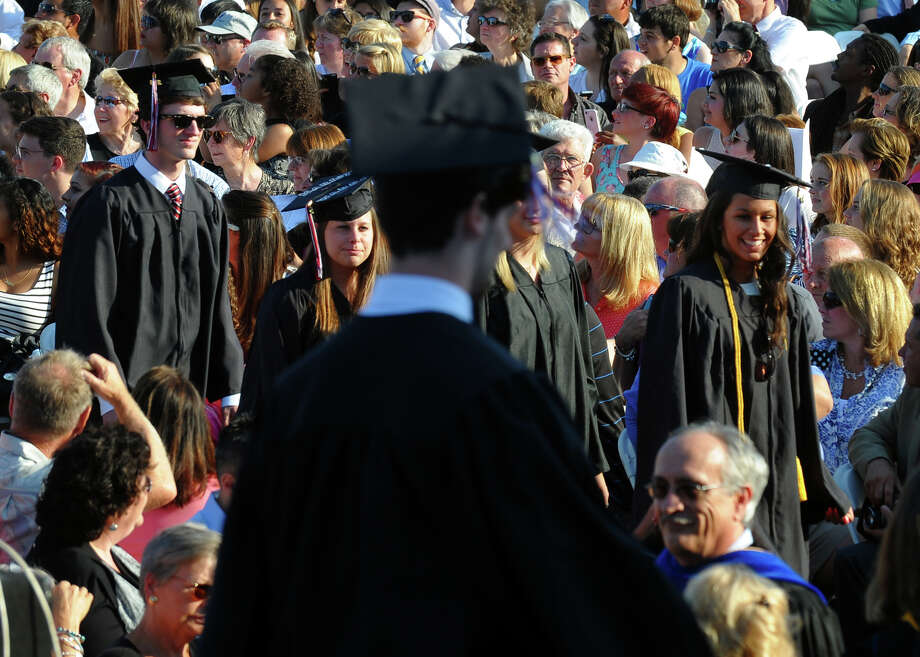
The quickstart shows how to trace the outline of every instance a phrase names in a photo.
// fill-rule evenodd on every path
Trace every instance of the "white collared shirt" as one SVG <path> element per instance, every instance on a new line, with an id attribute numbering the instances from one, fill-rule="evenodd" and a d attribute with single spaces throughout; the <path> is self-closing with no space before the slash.
<path id="1" fill-rule="evenodd" d="M 97 123 L 94 115 L 95 103 L 94 99 L 87 94 L 84 89 L 82 92 L 85 103 L 84 109 L 75 119 L 81 126 L 87 136 L 99 132 Z"/>
<path id="2" fill-rule="evenodd" d="M 424 53 L 416 53 L 404 46 L 402 49 L 402 55 L 406 69 L 406 74 L 411 75 L 417 74 L 413 62 L 416 56 L 421 55 L 423 58 L 424 73 L 429 73 L 434 63 L 434 55 L 437 50 L 433 47 Z"/>
<path id="3" fill-rule="evenodd" d="M 743 550 L 753 545 L 753 538 L 751 530 L 746 527 L 742 533 L 728 549 L 726 553 L 728 553 Z"/>
<path id="4" fill-rule="evenodd" d="M 626 31 L 627 35 L 631 40 L 637 38 L 641 30 L 640 26 L 631 13 L 630 14 L 627 22 L 624 27 Z"/>
<path id="5" fill-rule="evenodd" d="M 774 65 L 780 68 L 784 79 L 790 87 L 797 108 L 801 114 L 808 100 L 806 88 L 806 82 L 809 66 L 809 50 L 802 45 L 807 43 L 808 29 L 802 22 L 795 18 L 783 15 L 777 6 L 772 12 L 756 23 L 757 30 L 768 46 Z"/>
<path id="6" fill-rule="evenodd" d="M 388 274 L 378 277 L 368 303 L 358 312 L 360 316 L 376 317 L 434 312 L 446 314 L 466 323 L 471 323 L 473 319 L 473 308 L 471 296 L 466 290 L 445 279 L 420 275 L 406 274 Z"/>
<path id="7" fill-rule="evenodd" d="M 4 431 L 0 435 L 0 538 L 11 545 L 22 557 L 27 554 L 38 534 L 39 529 L 35 522 L 36 504 L 43 484 L 53 462 L 33 444 Z M 3 552 L 0 556 L 0 563 L 7 563 L 9 560 Z"/>
<path id="8" fill-rule="evenodd" d="M 433 44 L 434 50 L 445 50 L 458 43 L 469 43 L 473 41 L 473 37 L 466 32 L 469 17 L 461 13 L 455 6 L 451 0 L 436 0 L 440 10 L 440 18 L 435 33 Z"/>
<path id="9" fill-rule="evenodd" d="M 217 197 L 220 198 L 230 190 L 229 186 L 224 180 L 214 173 L 199 164 L 193 160 L 187 160 L 190 175 L 195 178 L 201 180 L 211 187 Z M 124 168 L 128 168 L 135 165 L 135 164 L 142 154 L 140 150 L 129 154 L 116 156 L 108 160 Z"/>

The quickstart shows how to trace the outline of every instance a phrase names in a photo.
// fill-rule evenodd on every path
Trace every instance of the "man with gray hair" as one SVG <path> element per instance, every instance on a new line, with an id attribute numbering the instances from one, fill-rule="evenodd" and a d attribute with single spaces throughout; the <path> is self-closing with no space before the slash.
<path id="1" fill-rule="evenodd" d="M 52 109 L 55 115 L 77 120 L 87 135 L 98 133 L 98 128 L 94 115 L 95 102 L 85 91 L 90 71 L 90 58 L 85 48 L 75 39 L 68 37 L 54 37 L 43 42 L 36 52 L 33 63 L 50 69 L 60 80 L 63 90 L 60 99 Z"/>
<path id="2" fill-rule="evenodd" d="M 554 33 L 563 35 L 572 41 L 589 17 L 587 10 L 574 0 L 551 0 L 546 6 L 538 25 L 539 33 Z"/>
<path id="3" fill-rule="evenodd" d="M 757 506 L 770 479 L 768 464 L 751 440 L 731 426 L 709 422 L 681 428 L 663 444 L 656 457 L 653 477 L 647 488 L 653 501 L 654 516 L 666 546 L 655 562 L 676 588 L 682 591 L 693 576 L 714 564 L 740 564 L 773 581 L 785 591 L 789 600 L 791 614 L 802 619 L 802 627 L 797 636 L 799 654 L 806 657 L 842 654 L 844 648 L 839 623 L 821 593 L 772 552 L 753 547 L 755 543 L 768 548 L 773 547 L 759 537 L 755 539 L 750 528 Z"/>
<path id="4" fill-rule="evenodd" d="M 539 134 L 559 142 L 544 150 L 541 155 L 549 183 L 550 191 L 560 207 L 554 207 L 551 216 L 544 229 L 544 235 L 547 242 L 563 248 L 573 255 L 572 243 L 576 235 L 574 222 L 580 212 L 583 195 L 579 191 L 581 187 L 590 177 L 594 169 L 590 161 L 593 143 L 591 133 L 584 127 L 570 121 L 559 119 L 545 124 Z"/>
<path id="5" fill-rule="evenodd" d="M 680 176 L 669 176 L 654 183 L 645 196 L 644 203 L 650 218 L 659 274 L 663 277 L 666 266 L 669 241 L 667 226 L 670 219 L 679 213 L 703 211 L 708 201 L 705 190 L 694 180 Z"/>
<path id="6" fill-rule="evenodd" d="M 8 90 L 14 90 L 35 92 L 43 99 L 52 111 L 58 103 L 63 92 L 63 86 L 53 71 L 37 64 L 30 64 L 12 69 L 6 88 Z"/>
<path id="7" fill-rule="evenodd" d="M 9 429 L 0 433 L 0 537 L 25 557 L 38 533 L 35 517 L 35 506 L 44 481 L 52 465 L 55 452 L 84 430 L 90 416 L 93 392 L 114 406 L 117 420 L 127 428 L 140 434 L 147 440 L 151 450 L 151 488 L 147 509 L 162 507 L 176 496 L 176 489 L 168 458 L 158 434 L 132 397 L 114 364 L 95 354 L 88 360 L 73 351 L 62 348 L 28 360 L 17 373 L 9 403 L 11 422 Z M 0 555 L 0 561 L 6 561 L 5 555 Z"/>

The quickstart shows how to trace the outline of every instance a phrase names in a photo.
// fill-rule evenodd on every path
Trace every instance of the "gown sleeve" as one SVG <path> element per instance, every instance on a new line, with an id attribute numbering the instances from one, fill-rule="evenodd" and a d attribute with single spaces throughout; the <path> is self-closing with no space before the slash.
<path id="1" fill-rule="evenodd" d="M 125 372 L 115 350 L 113 338 L 108 328 L 111 310 L 115 302 L 118 283 L 118 270 L 116 250 L 121 228 L 115 198 L 108 198 L 104 187 L 98 186 L 89 191 L 78 207 L 78 214 L 71 222 L 64 241 L 55 310 L 57 319 L 56 344 L 58 348 L 67 347 L 86 355 L 97 353 L 116 364 L 124 378 Z"/>

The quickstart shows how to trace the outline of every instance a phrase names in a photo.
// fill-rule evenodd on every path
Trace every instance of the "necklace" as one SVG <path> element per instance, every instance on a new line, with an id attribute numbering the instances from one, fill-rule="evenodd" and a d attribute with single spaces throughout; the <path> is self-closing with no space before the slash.
<path id="1" fill-rule="evenodd" d="M 862 371 L 853 372 L 846 367 L 844 353 L 841 348 L 838 352 L 838 359 L 842 369 L 844 378 L 848 380 L 856 380 L 864 376 L 864 370 Z"/>
<path id="2" fill-rule="evenodd" d="M 18 280 L 14 282 L 8 276 L 8 270 L 7 265 L 3 264 L 3 270 L 2 281 L 6 284 L 8 288 L 14 287 L 23 281 L 27 276 L 34 268 L 34 265 L 27 268 L 22 272 Z"/>

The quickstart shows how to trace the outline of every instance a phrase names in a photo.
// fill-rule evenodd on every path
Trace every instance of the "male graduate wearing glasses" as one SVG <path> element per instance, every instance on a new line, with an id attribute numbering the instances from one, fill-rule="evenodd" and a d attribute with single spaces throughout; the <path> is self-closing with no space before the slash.
<path id="1" fill-rule="evenodd" d="M 116 363 L 130 387 L 153 366 L 169 364 L 187 376 L 206 399 L 223 401 L 225 418 L 230 416 L 238 403 L 243 364 L 241 347 L 233 329 L 227 289 L 228 234 L 226 218 L 220 202 L 208 186 L 189 174 L 186 161 L 193 158 L 204 130 L 213 120 L 206 114 L 199 84 L 214 81 L 199 60 L 123 70 L 124 80 L 138 93 L 142 127 L 149 136 L 145 152 L 131 166 L 88 193 L 73 214 L 63 250 L 57 311 L 57 342 L 87 354 L 95 352 Z M 152 78 L 158 82 L 157 95 L 150 93 Z"/>
<path id="2" fill-rule="evenodd" d="M 429 73 L 434 62 L 435 49 L 434 44 L 435 35 L 440 19 L 440 10 L 435 0 L 406 0 L 399 3 L 391 15 L 390 21 L 399 32 L 403 44 L 402 55 L 406 68 L 406 73 L 410 75 Z"/>

